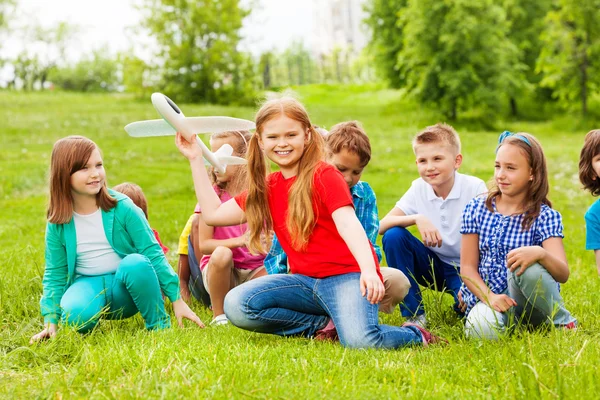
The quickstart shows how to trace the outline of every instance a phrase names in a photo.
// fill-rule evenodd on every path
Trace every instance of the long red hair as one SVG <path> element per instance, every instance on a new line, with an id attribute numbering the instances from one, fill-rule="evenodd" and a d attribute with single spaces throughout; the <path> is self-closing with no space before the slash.
<path id="1" fill-rule="evenodd" d="M 246 215 L 250 233 L 249 238 L 249 249 L 262 253 L 268 251 L 273 224 L 268 202 L 268 190 L 266 178 L 268 170 L 268 161 L 260 147 L 260 136 L 263 131 L 265 123 L 272 119 L 283 115 L 300 123 L 308 136 L 303 152 L 298 163 L 298 174 L 290 190 L 288 211 L 286 219 L 286 226 L 292 239 L 292 246 L 299 251 L 306 248 L 309 237 L 314 228 L 316 218 L 313 206 L 313 190 L 315 169 L 324 156 L 324 141 L 321 135 L 315 131 L 304 106 L 294 98 L 288 97 L 283 97 L 265 102 L 256 115 L 256 131 L 250 141 L 248 151 L 248 193 L 246 205 Z"/>
<path id="2" fill-rule="evenodd" d="M 72 194 L 71 193 L 71 175 L 82 168 L 88 161 L 92 153 L 96 149 L 100 150 L 95 143 L 89 139 L 82 136 L 70 136 L 59 140 L 54 145 L 51 156 L 50 177 L 50 199 L 47 211 L 47 218 L 49 222 L 56 224 L 65 224 L 70 222 L 74 211 Z M 103 185 L 96 197 L 96 204 L 106 212 L 116 206 L 117 200 L 110 196 L 105 180 Z"/>

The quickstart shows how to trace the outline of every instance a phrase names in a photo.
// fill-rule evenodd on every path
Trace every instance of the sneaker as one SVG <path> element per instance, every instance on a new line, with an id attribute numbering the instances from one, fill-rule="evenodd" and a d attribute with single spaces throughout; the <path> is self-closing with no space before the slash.
<path id="1" fill-rule="evenodd" d="M 407 319 L 406 322 L 410 324 L 417 325 L 422 328 L 426 328 L 427 324 L 426 314 L 421 314 Z"/>
<path id="2" fill-rule="evenodd" d="M 576 331 L 578 328 L 576 322 L 573 321 L 565 325 L 561 325 L 560 327 L 565 330 L 569 330 Z"/>
<path id="3" fill-rule="evenodd" d="M 338 341 L 339 339 L 336 328 L 334 324 L 332 319 L 329 319 L 328 324 L 323 328 L 319 330 L 315 333 L 314 339 L 316 340 L 323 341 L 327 340 L 334 341 Z"/>
<path id="4" fill-rule="evenodd" d="M 211 321 L 210 325 L 215 326 L 227 325 L 229 322 L 229 321 L 225 314 L 221 314 L 217 316 Z"/>
<path id="5" fill-rule="evenodd" d="M 419 325 L 413 323 L 407 322 L 402 325 L 402 327 L 406 327 L 411 326 L 417 328 L 421 334 L 424 347 L 426 347 L 430 344 L 445 343 L 447 344 L 449 342 L 445 339 L 437 336 L 428 331 Z"/>

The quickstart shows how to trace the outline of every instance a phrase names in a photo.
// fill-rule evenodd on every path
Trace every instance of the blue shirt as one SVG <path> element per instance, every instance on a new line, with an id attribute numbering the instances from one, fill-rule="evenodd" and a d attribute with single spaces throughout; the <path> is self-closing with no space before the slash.
<path id="1" fill-rule="evenodd" d="M 598 199 L 588 210 L 585 215 L 586 229 L 586 250 L 595 250 L 600 249 L 600 199 Z"/>
<path id="2" fill-rule="evenodd" d="M 479 275 L 493 293 L 498 294 L 504 293 L 508 287 L 508 278 L 507 255 L 511 250 L 526 246 L 541 246 L 544 241 L 551 237 L 564 237 L 563 232 L 562 218 L 560 213 L 546 205 L 542 204 L 539 216 L 535 220 L 529 230 L 523 232 L 522 227 L 523 214 L 508 216 L 498 213 L 496 208 L 495 201 L 492 202 L 493 212 L 489 211 L 485 205 L 485 196 L 475 198 L 467 204 L 462 216 L 461 234 L 479 234 Z M 463 284 L 461 288 L 463 299 L 467 305 L 467 313 L 480 300 Z"/>
<path id="3" fill-rule="evenodd" d="M 381 249 L 376 243 L 379 227 L 378 211 L 375 194 L 369 184 L 363 181 L 360 181 L 350 189 L 356 214 L 374 248 L 379 261 L 381 261 L 382 257 Z M 265 268 L 268 274 L 288 273 L 287 256 L 280 245 L 276 236 L 274 235 L 271 248 L 264 261 Z"/>

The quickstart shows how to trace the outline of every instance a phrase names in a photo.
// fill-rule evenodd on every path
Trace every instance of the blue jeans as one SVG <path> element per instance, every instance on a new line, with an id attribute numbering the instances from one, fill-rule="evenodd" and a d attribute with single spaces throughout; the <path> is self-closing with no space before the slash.
<path id="1" fill-rule="evenodd" d="M 165 309 L 158 278 L 148 258 L 139 254 L 131 254 L 122 259 L 115 273 L 95 276 L 79 276 L 75 281 L 66 291 L 61 299 L 62 317 L 62 323 L 76 326 L 79 332 L 84 333 L 95 327 L 101 317 L 108 319 L 121 319 L 128 318 L 140 312 L 145 321 L 146 328 L 150 330 L 170 327 L 170 318 Z"/>
<path id="2" fill-rule="evenodd" d="M 433 287 L 436 291 L 443 291 L 451 293 L 455 300 L 454 310 L 460 315 L 462 314 L 458 307 L 458 295 L 462 282 L 459 273 L 459 266 L 454 266 L 441 261 L 438 256 L 405 228 L 399 227 L 394 227 L 385 232 L 382 243 L 388 266 L 401 270 L 408 278 L 411 284 L 411 288 L 400 307 L 402 315 L 406 317 L 421 315 L 424 311 L 420 289 L 417 283 L 423 286 Z"/>
<path id="3" fill-rule="evenodd" d="M 398 327 L 378 324 L 378 305 L 370 303 L 360 292 L 360 273 L 349 273 L 320 279 L 297 274 L 283 275 L 285 274 L 270 275 L 247 282 L 231 290 L 226 296 L 224 307 L 226 315 L 232 324 L 242 329 L 285 336 L 299 335 L 311 337 L 320 329 L 326 326 L 330 317 L 334 322 L 342 345 L 353 348 L 396 348 L 423 343 L 420 331 L 414 327 Z"/>

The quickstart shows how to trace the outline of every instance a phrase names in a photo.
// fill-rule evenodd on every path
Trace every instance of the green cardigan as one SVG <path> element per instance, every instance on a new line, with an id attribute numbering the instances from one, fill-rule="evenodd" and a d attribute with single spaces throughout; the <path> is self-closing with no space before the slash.
<path id="1" fill-rule="evenodd" d="M 102 210 L 102 220 L 107 240 L 116 253 L 123 258 L 127 255 L 136 253 L 146 256 L 150 261 L 157 275 L 163 293 L 173 302 L 180 298 L 178 277 L 168 262 L 157 241 L 141 209 L 136 206 L 128 197 L 115 191 L 109 190 L 110 195 L 117 199 L 117 205 L 109 211 Z M 60 304 L 62 297 L 66 290 L 75 280 L 76 253 L 77 241 L 73 217 L 67 224 L 58 224 L 48 223 L 46 228 L 45 269 L 43 280 L 43 294 L 40 302 L 42 315 L 45 323 L 57 323 L 61 315 Z"/>

